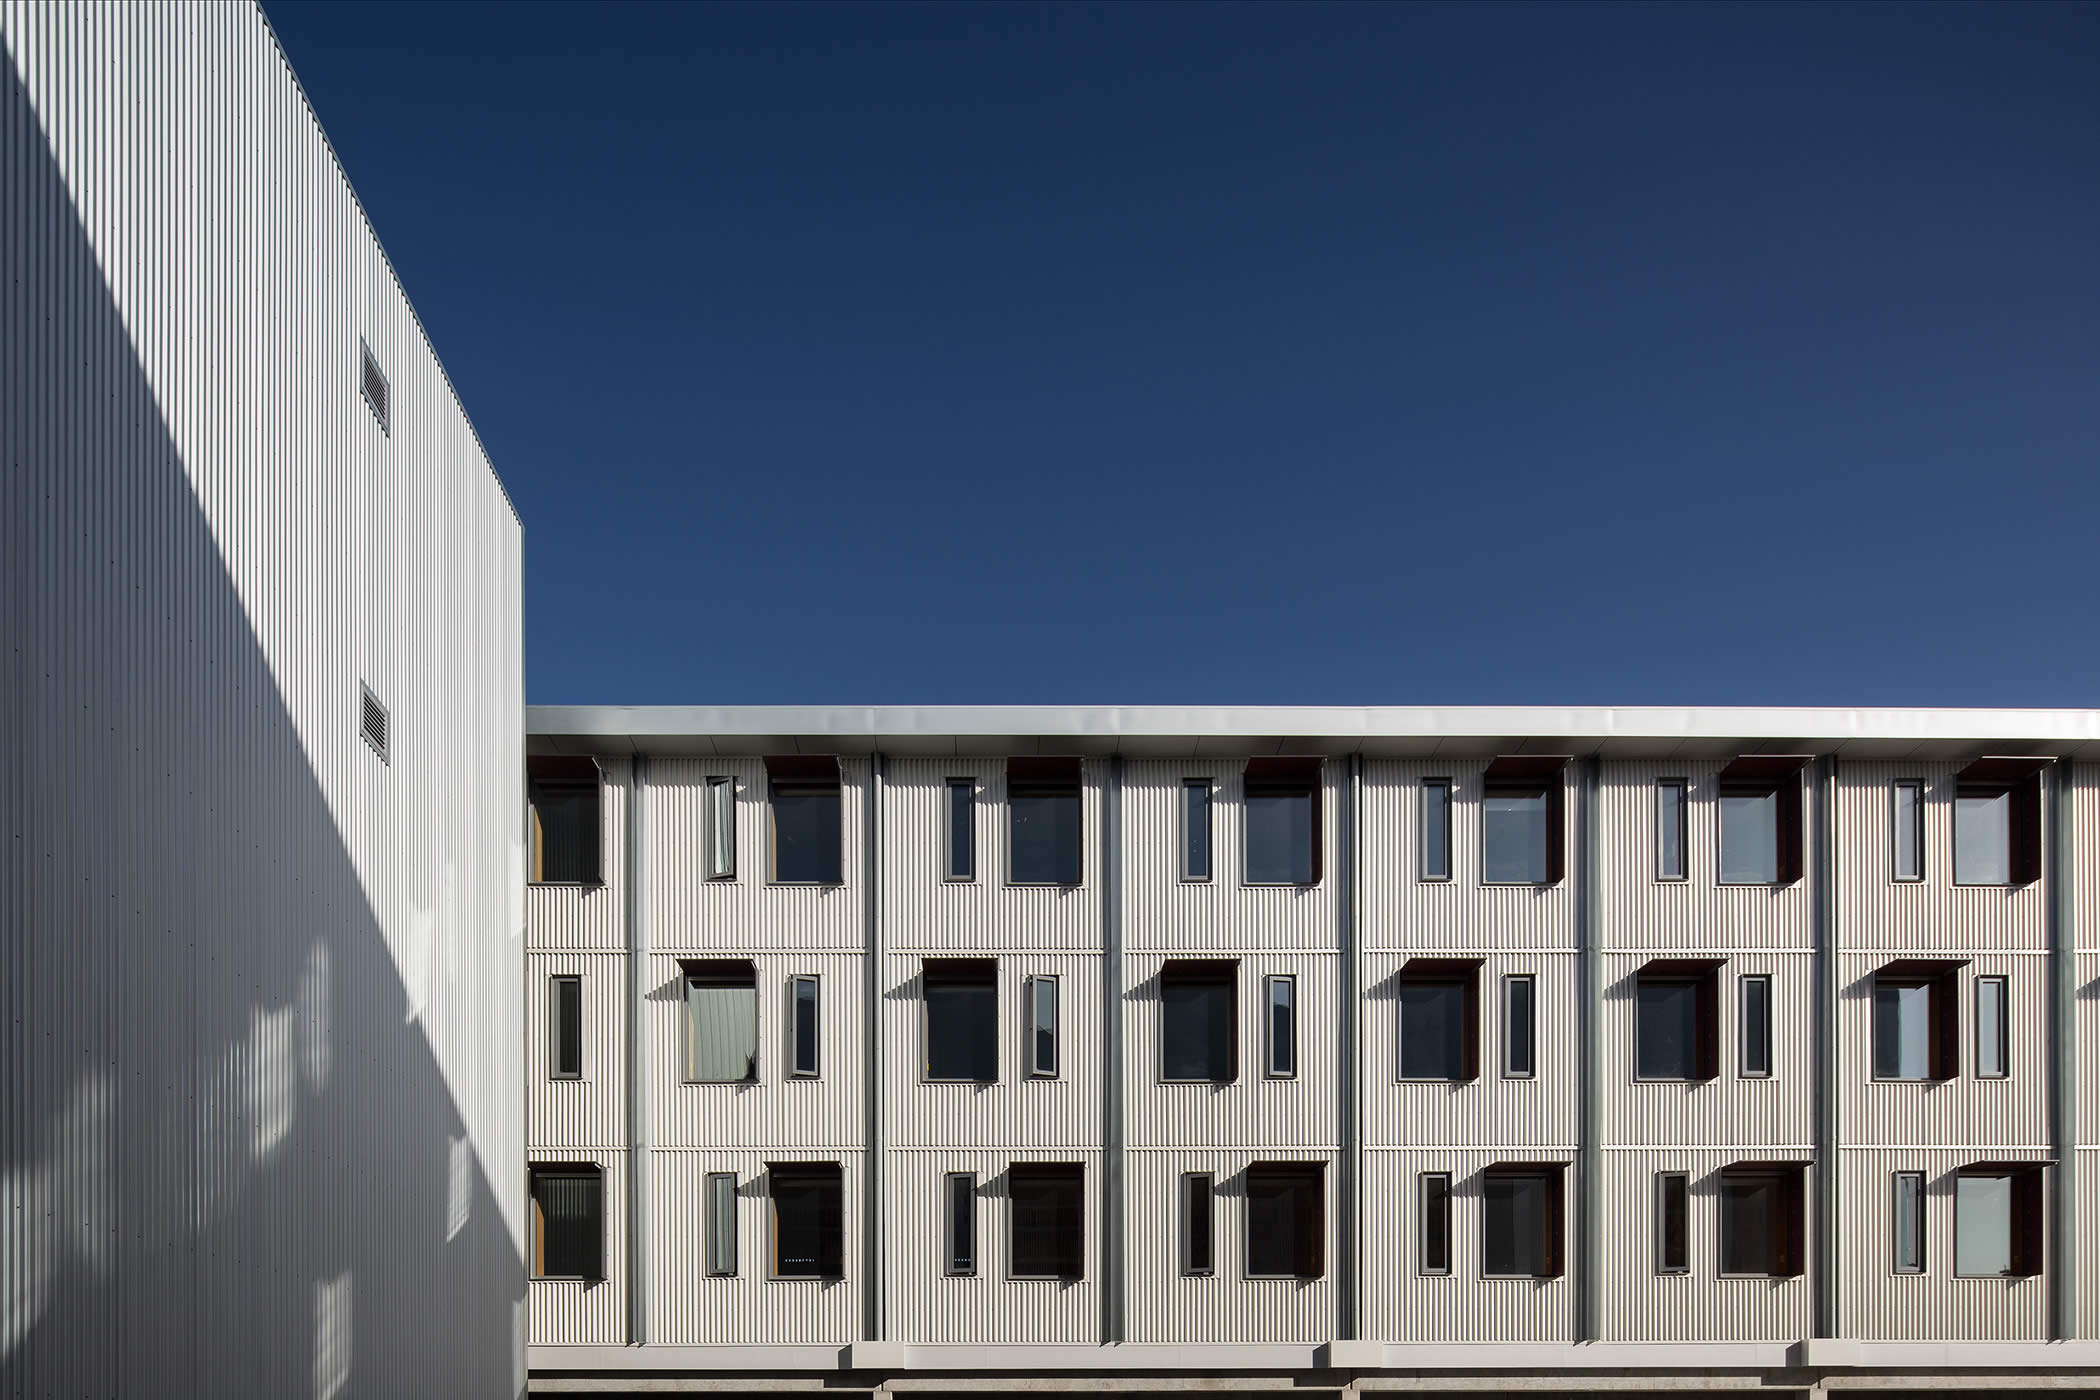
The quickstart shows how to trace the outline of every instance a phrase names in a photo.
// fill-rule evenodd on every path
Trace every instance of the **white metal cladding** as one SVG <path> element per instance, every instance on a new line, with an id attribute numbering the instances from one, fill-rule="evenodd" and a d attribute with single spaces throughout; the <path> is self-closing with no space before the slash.
<path id="1" fill-rule="evenodd" d="M 1790 885 L 1725 885 L 1718 882 L 1719 805 L 1718 778 L 1724 762 L 1667 761 L 1663 762 L 1608 762 L 1602 766 L 1598 798 L 1603 862 L 1603 945 L 1609 948 L 1666 949 L 1811 948 L 1813 941 L 1813 910 L 1815 882 L 1811 770 L 1803 769 L 1803 879 Z M 1656 784 L 1663 779 L 1687 780 L 1686 840 L 1687 880 L 1668 881 L 1656 879 Z"/>
<path id="2" fill-rule="evenodd" d="M 1333 1155 L 1235 1148 L 1204 1150 L 1134 1150 L 1127 1154 L 1124 1172 L 1127 1201 L 1126 1269 L 1130 1340 L 1141 1342 L 1319 1342 L 1335 1336 L 1334 1160 Z M 1269 1161 L 1308 1161 L 1324 1163 L 1323 1184 L 1327 1204 L 1322 1276 L 1309 1280 L 1248 1277 L 1245 1173 L 1251 1163 Z M 1182 1175 L 1195 1171 L 1213 1177 L 1213 1274 L 1189 1277 L 1181 1272 L 1182 1228 L 1179 1191 Z"/>
<path id="3" fill-rule="evenodd" d="M 626 1143 L 626 957 L 618 953 L 528 953 L 525 1007 L 525 1055 L 528 1143 L 532 1147 L 616 1148 Z M 550 980 L 560 975 L 580 978 L 582 1050 L 580 1079 L 560 1080 L 550 1078 Z"/>
<path id="4" fill-rule="evenodd" d="M 1968 1340 L 1972 1339 L 2043 1340 L 2047 1339 L 2047 1273 L 2025 1278 L 1959 1278 L 1954 1273 L 1956 1175 L 1963 1165 L 1984 1158 L 2042 1158 L 2046 1153 L 1998 1153 L 1907 1147 L 1891 1149 L 1847 1148 L 1841 1153 L 1838 1218 L 1846 1223 L 1841 1256 L 1842 1315 L 1846 1335 L 1876 1339 Z M 1924 1172 L 1927 1192 L 1926 1267 L 1923 1274 L 1895 1274 L 1892 1269 L 1892 1173 Z"/>
<path id="5" fill-rule="evenodd" d="M 1245 885 L 1244 760 L 1132 761 L 1124 768 L 1122 793 L 1124 946 L 1126 950 L 1225 951 L 1256 948 L 1334 949 L 1337 935 L 1336 870 L 1346 854 L 1337 850 L 1335 813 L 1348 783 L 1346 759 L 1325 762 L 1320 785 L 1321 880 L 1309 886 Z M 1183 783 L 1187 778 L 1212 782 L 1211 879 L 1201 882 L 1181 880 Z"/>
<path id="6" fill-rule="evenodd" d="M 1607 1145 L 1766 1146 L 1788 1145 L 1805 1149 L 1813 1140 L 1814 1067 L 1812 1046 L 1813 970 L 1810 954 L 1796 951 L 1734 951 L 1718 971 L 1718 1078 L 1706 1081 L 1644 1081 L 1637 1078 L 1635 994 L 1638 972 L 1650 954 L 1610 954 L 1603 957 L 1601 1087 L 1603 1094 Z M 1757 975 L 1771 978 L 1771 1076 L 1762 1079 L 1742 1076 L 1740 986 L 1743 978 Z"/>
<path id="7" fill-rule="evenodd" d="M 1377 1149 L 1364 1152 L 1362 1196 L 1362 1335 L 1389 1341 L 1565 1341 L 1574 1339 L 1573 1276 L 1541 1280 L 1482 1277 L 1482 1174 L 1485 1167 L 1506 1160 L 1571 1161 L 1571 1154 L 1519 1149 Z M 1421 1275 L 1418 1206 L 1419 1176 L 1426 1171 L 1451 1174 L 1451 1273 L 1447 1276 Z M 1573 1263 L 1576 1177 L 1572 1164 L 1564 1173 L 1565 1257 Z"/>
<path id="8" fill-rule="evenodd" d="M 2079 1048 L 2100 1046 L 2100 951 L 2082 950 L 2073 955 L 2072 1043 Z M 2078 1067 L 2073 1128 L 2075 1141 L 2082 1146 L 2100 1145 L 2100 1082 L 2100 1066 L 2088 1050 Z M 2100 1298 L 2100 1278 L 2095 1278 L 2094 1295 Z"/>
<path id="9" fill-rule="evenodd" d="M 1133 1146 L 1194 1147 L 1225 1145 L 1268 1148 L 1331 1149 L 1337 1145 L 1337 957 L 1332 954 L 1278 952 L 1240 955 L 1236 974 L 1237 1078 L 1226 1084 L 1161 1081 L 1160 971 L 1164 955 L 1134 954 L 1124 958 L 1124 1097 L 1126 1141 Z M 1296 977 L 1299 1074 L 1289 1079 L 1264 1077 L 1262 1058 L 1261 980 L 1276 974 Z"/>
<path id="10" fill-rule="evenodd" d="M 2059 1171 L 2073 1173 L 2058 1180 L 2057 1188 L 2073 1190 L 2081 1214 L 2067 1254 L 2073 1261 L 2076 1289 L 2072 1322 L 2074 1335 L 2081 1338 L 2100 1336 L 2100 1289 L 2092 1284 L 2100 1267 L 2100 1231 L 2093 1228 L 2088 1213 L 2100 1190 L 2100 1149 L 2082 1143 Z"/>
<path id="11" fill-rule="evenodd" d="M 2069 820 L 2075 854 L 2069 871 L 2072 896 L 2072 925 L 2070 946 L 2080 949 L 2100 949 L 2100 848 L 2096 833 L 2100 833 L 2100 764 L 2081 763 L 2069 765 Z M 2087 979 L 2081 978 L 2076 985 L 2082 998 L 2086 996 Z"/>
<path id="12" fill-rule="evenodd" d="M 961 953 L 973 951 L 1040 950 L 1098 951 L 1101 947 L 1101 793 L 1108 765 L 1101 759 L 1086 760 L 1082 767 L 1082 881 L 1076 886 L 1015 885 L 1009 882 L 1009 826 L 1004 760 L 979 757 L 965 760 L 895 759 L 886 764 L 882 896 L 885 944 L 893 952 Z M 968 882 L 945 880 L 947 782 L 964 777 L 976 783 L 973 822 L 976 879 Z"/>
<path id="13" fill-rule="evenodd" d="M 601 1167 L 603 1228 L 601 1280 L 530 1279 L 530 1342 L 539 1344 L 625 1343 L 628 1330 L 626 1220 L 628 1174 L 625 1151 L 608 1150 L 534 1149 L 528 1152 L 528 1162 L 566 1165 L 591 1163 Z"/>
<path id="14" fill-rule="evenodd" d="M 1103 1028 L 1100 956 L 1038 951 L 997 955 L 999 1080 L 989 1084 L 926 1081 L 926 1032 L 922 958 L 910 955 L 888 956 L 882 1004 L 884 1096 L 888 1140 L 897 1146 L 934 1148 L 1015 1147 L 1100 1148 L 1102 1138 Z M 1025 1031 L 1024 982 L 1039 975 L 1058 979 L 1060 1073 L 1053 1078 L 1025 1075 L 1022 1058 Z"/>
<path id="15" fill-rule="evenodd" d="M 1576 898 L 1571 877 L 1551 886 L 1497 886 L 1481 884 L 1481 808 L 1484 761 L 1410 761 L 1367 759 L 1363 766 L 1359 937 L 1365 950 L 1573 948 L 1576 942 Z M 1420 785 L 1426 777 L 1452 781 L 1451 841 L 1452 879 L 1439 882 L 1420 879 Z M 1566 869 L 1574 871 L 1576 788 L 1572 769 L 1564 778 Z"/>
<path id="16" fill-rule="evenodd" d="M 269 27 L 251 5 L 67 6 L 0 2 L 0 456 L 0 721 L 7 842 L 0 921 L 0 1013 L 10 1029 L 0 1130 L 0 1394 L 54 1395 L 516 1394 L 524 1205 L 518 752 L 523 748 L 518 523 Z M 395 388 L 391 438 L 357 392 L 359 338 L 369 342 Z M 361 681 L 392 711 L 391 765 L 359 737 Z"/>
<path id="17" fill-rule="evenodd" d="M 867 759 L 845 759 L 840 762 L 842 865 L 839 885 L 784 885 L 771 883 L 771 846 L 768 778 L 762 759 L 653 758 L 646 773 L 647 884 L 646 905 L 650 948 L 660 952 L 701 952 L 731 948 L 859 948 L 865 944 L 864 839 L 869 765 Z M 734 878 L 707 879 L 705 862 L 707 781 L 712 777 L 730 777 L 736 781 L 736 868 Z"/>
<path id="18" fill-rule="evenodd" d="M 626 913 L 627 856 L 626 835 L 628 795 L 632 779 L 632 758 L 606 756 L 598 761 L 602 773 L 600 866 L 601 884 L 533 884 L 525 887 L 527 944 L 536 950 L 569 949 L 621 950 L 627 948 Z"/>
<path id="19" fill-rule="evenodd" d="M 1046 1148 L 1017 1151 L 895 1150 L 888 1161 L 887 1294 L 892 1336 L 926 1342 L 1091 1342 L 1100 1339 L 1102 1173 L 1099 1153 Z M 1011 1217 L 1007 1173 L 1014 1162 L 1075 1162 L 1083 1165 L 1083 1276 L 1075 1281 L 1011 1277 Z M 943 1176 L 951 1172 L 971 1172 L 978 1177 L 978 1271 L 974 1277 L 950 1277 L 944 1270 Z"/>
<path id="20" fill-rule="evenodd" d="M 1365 955 L 1360 1050 L 1363 1142 L 1381 1147 L 1435 1142 L 1480 1147 L 1526 1144 L 1572 1147 L 1578 1136 L 1577 1079 L 1579 1066 L 1577 958 L 1569 952 L 1531 951 L 1484 954 L 1478 973 L 1480 1078 L 1463 1084 L 1400 1080 L 1398 976 L 1409 956 L 1397 952 Z M 1514 974 L 1535 978 L 1534 1078 L 1517 1079 L 1505 1077 L 1503 979 Z"/>
<path id="21" fill-rule="evenodd" d="M 2047 846 L 2044 842 L 2044 879 L 2025 886 L 1956 886 L 1953 869 L 1953 824 L 1958 763 L 1841 763 L 1838 768 L 1840 854 L 1838 859 L 1839 929 L 1843 947 L 1927 952 L 1948 949 L 2044 949 L 2047 941 Z M 1924 781 L 1924 879 L 1914 883 L 1893 880 L 1891 786 L 1905 780 Z"/>
<path id="22" fill-rule="evenodd" d="M 653 1150 L 650 1154 L 650 1340 L 652 1344 L 845 1343 L 856 1337 L 860 1316 L 860 1255 L 856 1245 L 862 1226 L 862 1153 L 836 1150 Z M 769 1162 L 836 1162 L 842 1170 L 845 1275 L 837 1279 L 775 1278 L 773 1221 L 767 1179 Z M 733 1173 L 737 1178 L 737 1274 L 721 1277 L 708 1275 L 705 1177 L 711 1173 Z"/>
<path id="23" fill-rule="evenodd" d="M 1738 1159 L 1777 1159 L 1783 1154 L 1725 1149 L 1645 1148 L 1602 1152 L 1603 1189 L 1599 1241 L 1603 1249 L 1603 1334 L 1607 1340 L 1708 1341 L 1735 1340 L 1791 1340 L 1812 1335 L 1812 1281 L 1808 1274 L 1787 1278 L 1731 1277 L 1720 1274 L 1719 1173 Z M 1657 1175 L 1678 1172 L 1687 1175 L 1687 1273 L 1663 1274 L 1658 1269 Z M 1803 1259 L 1815 1259 L 1813 1211 L 1806 1211 Z M 1840 1244 L 1849 1262 L 1856 1230 L 1848 1227 Z M 1803 1183 L 1806 1193 L 1814 1192 L 1813 1177 Z"/>
<path id="24" fill-rule="evenodd" d="M 797 1146 L 859 1148 L 865 1141 L 864 1008 L 863 955 L 822 952 L 763 952 L 733 945 L 707 950 L 709 958 L 748 958 L 757 973 L 757 1080 L 753 1083 L 686 1083 L 687 1029 L 683 973 L 677 958 L 659 953 L 650 956 L 641 1062 L 648 1081 L 651 1146 L 735 1149 Z M 819 1077 L 798 1079 L 790 1074 L 792 1023 L 789 1013 L 790 979 L 799 976 L 819 977 Z"/>

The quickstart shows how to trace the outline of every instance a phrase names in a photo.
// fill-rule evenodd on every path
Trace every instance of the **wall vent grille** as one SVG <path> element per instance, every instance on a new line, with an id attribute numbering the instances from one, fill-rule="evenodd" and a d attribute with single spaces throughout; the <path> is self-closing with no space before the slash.
<path id="1" fill-rule="evenodd" d="M 361 685 L 361 734 L 364 740 L 384 762 L 390 762 L 388 745 L 389 739 L 390 716 L 387 709 L 369 687 Z"/>
<path id="2" fill-rule="evenodd" d="M 360 340 L 361 368 L 360 386 L 363 396 L 375 415 L 383 431 L 390 434 L 389 413 L 389 385 L 368 345 Z"/>

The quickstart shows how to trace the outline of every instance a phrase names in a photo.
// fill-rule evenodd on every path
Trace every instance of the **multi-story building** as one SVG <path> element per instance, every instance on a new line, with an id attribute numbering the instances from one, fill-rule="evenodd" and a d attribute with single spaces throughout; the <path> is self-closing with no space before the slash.
<path id="1" fill-rule="evenodd" d="M 1833 1388 L 2077 1383 L 2100 1358 L 2100 1274 L 2083 1211 L 2100 1117 L 2076 1087 L 2100 1026 L 2083 988 L 2100 970 L 2100 712 L 1679 709 L 758 708 L 541 708 L 528 712 L 533 851 L 527 913 L 533 1373 L 566 1389 L 660 1386 L 978 1390 L 1012 1386 L 1390 1389 Z"/>

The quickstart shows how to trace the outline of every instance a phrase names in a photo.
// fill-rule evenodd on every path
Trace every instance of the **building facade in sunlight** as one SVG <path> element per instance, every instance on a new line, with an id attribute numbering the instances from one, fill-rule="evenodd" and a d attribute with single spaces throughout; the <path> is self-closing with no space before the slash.
<path id="1" fill-rule="evenodd" d="M 253 5 L 68 5 L 0 2 L 0 455 L 0 794 L 7 837 L 0 893 L 0 1396 L 512 1396 L 522 1391 L 524 1191 L 519 1053 L 522 904 L 520 524 L 271 30 Z"/>

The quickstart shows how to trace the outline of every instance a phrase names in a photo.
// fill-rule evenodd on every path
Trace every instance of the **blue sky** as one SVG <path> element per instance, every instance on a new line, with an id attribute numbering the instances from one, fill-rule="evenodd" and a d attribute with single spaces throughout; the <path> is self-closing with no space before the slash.
<path id="1" fill-rule="evenodd" d="M 2100 7 L 648 6 L 385 7 L 265 0 L 270 15 L 526 522 L 528 699 L 536 703 L 1435 703 L 2100 704 L 2093 559 L 2100 460 Z"/>

